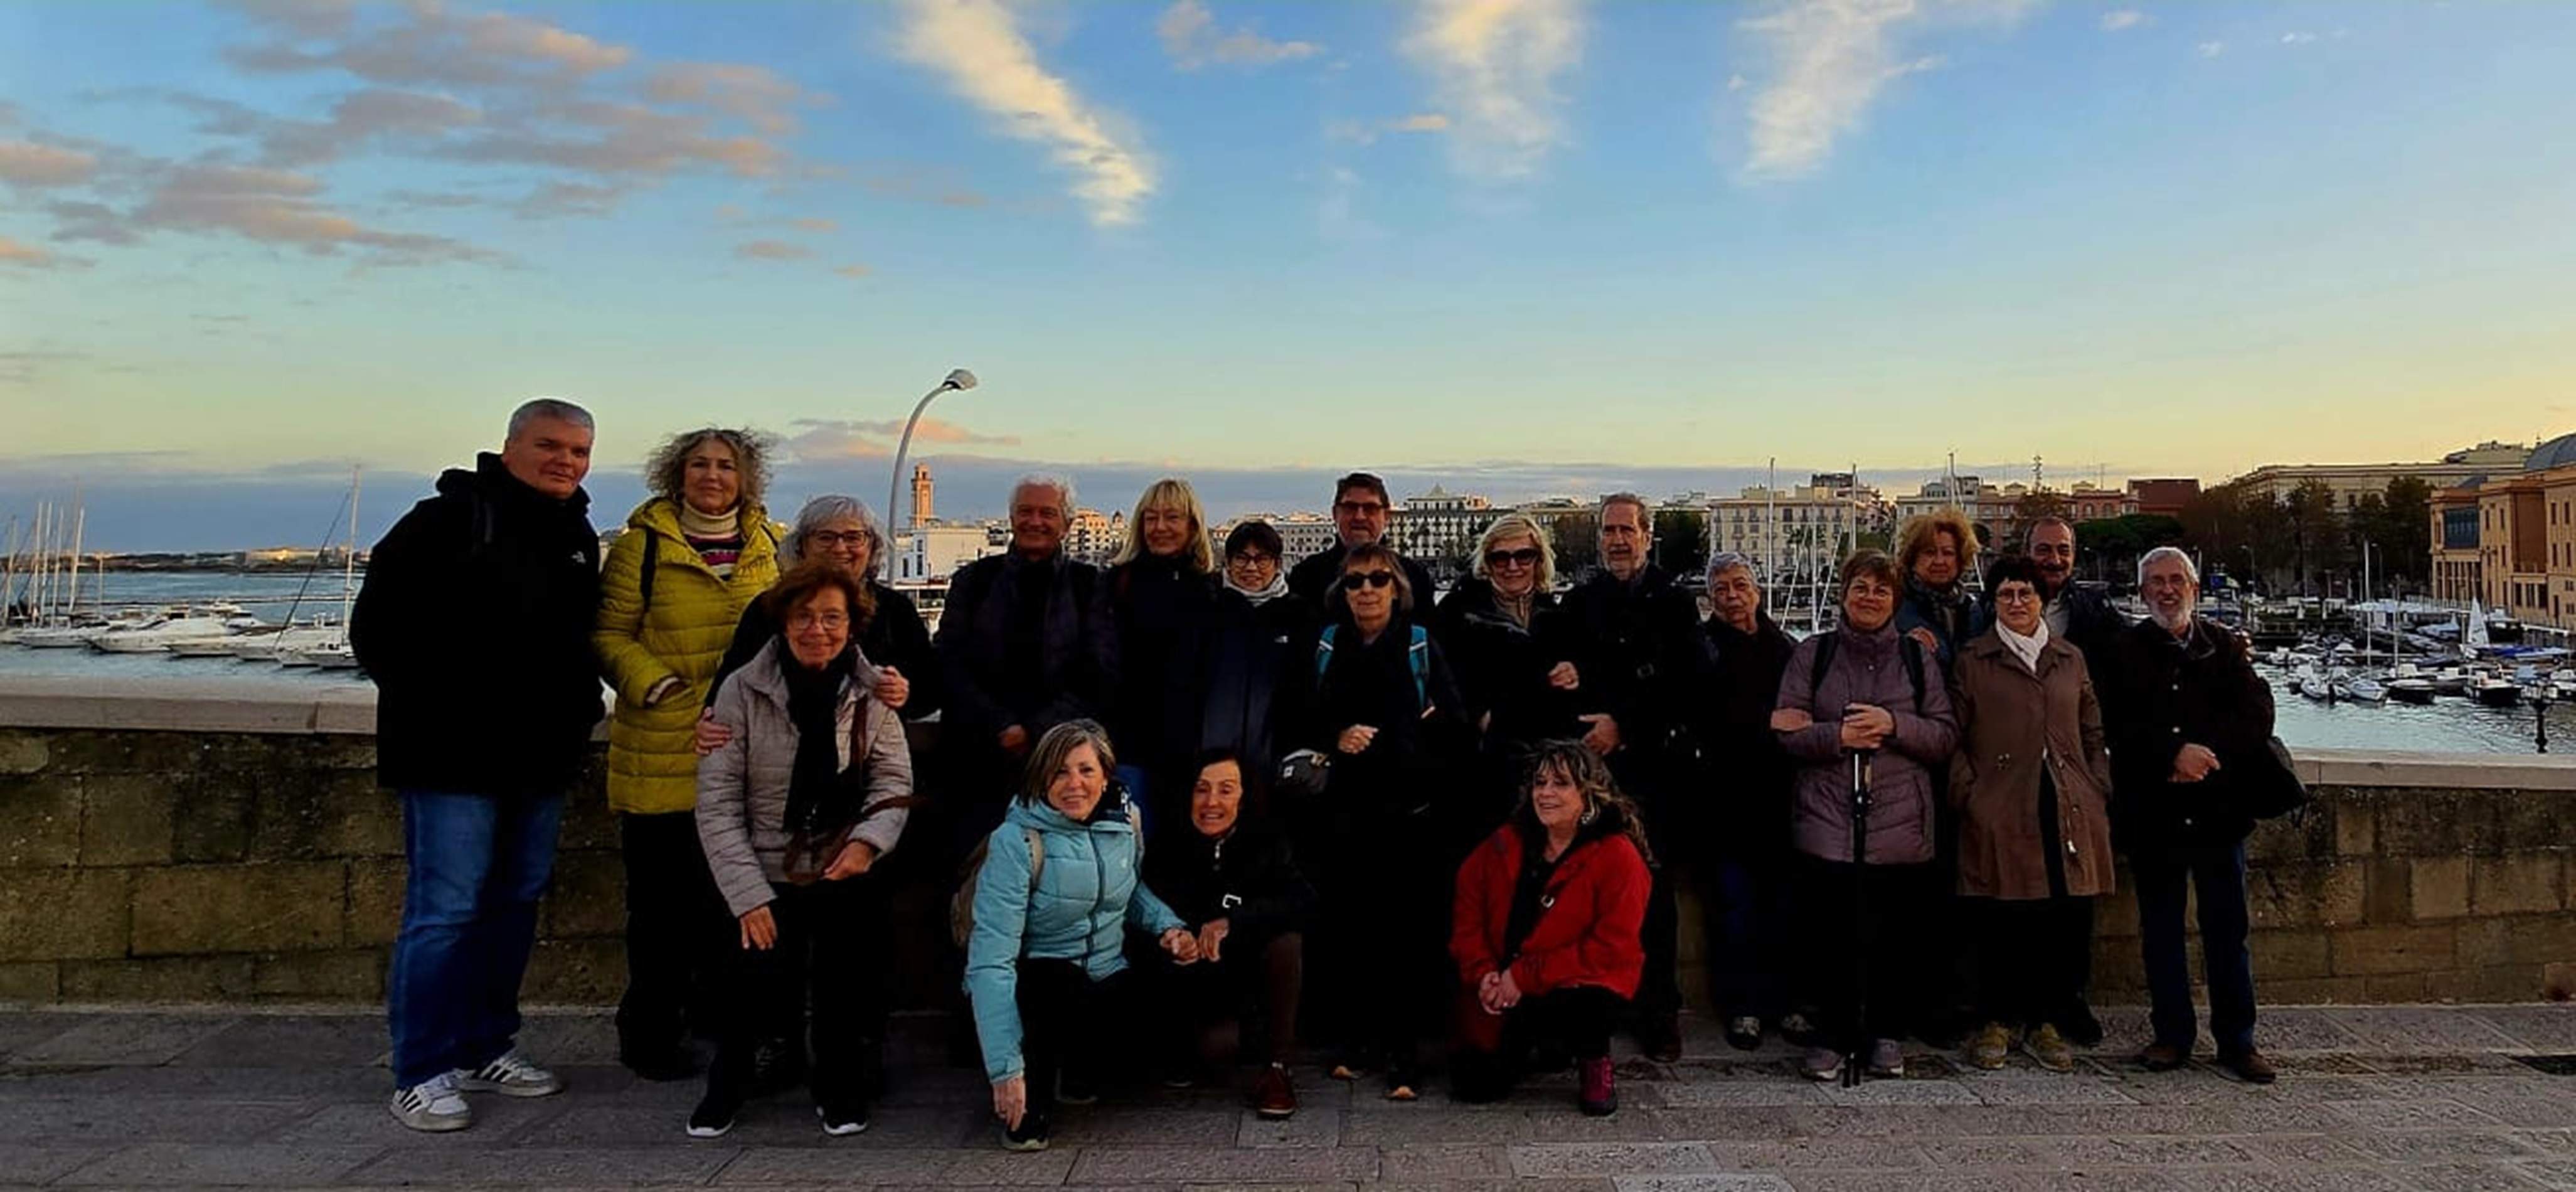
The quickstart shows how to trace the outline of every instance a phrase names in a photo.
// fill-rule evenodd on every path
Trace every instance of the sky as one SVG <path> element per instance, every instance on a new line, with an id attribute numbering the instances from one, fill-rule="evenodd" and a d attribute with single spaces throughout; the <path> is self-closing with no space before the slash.
<path id="1" fill-rule="evenodd" d="M 360 465 L 373 536 L 444 468 L 496 445 L 508 409 L 535 394 L 580 400 L 600 418 L 595 520 L 612 524 L 640 494 L 638 463 L 661 436 L 702 423 L 756 426 L 780 439 L 779 500 L 842 490 L 882 503 L 895 434 L 915 398 L 957 366 L 983 384 L 938 400 L 914 444 L 940 474 L 943 515 L 996 513 L 1010 476 L 1039 465 L 1075 474 L 1086 504 L 1118 509 L 1156 475 L 1194 476 L 1218 514 L 1326 505 L 1329 477 L 1354 466 L 1388 472 L 1400 497 L 1438 482 L 1499 497 L 1714 490 L 1844 466 L 1905 489 L 1952 456 L 1989 477 L 2231 476 L 2263 462 L 2391 461 L 2576 428 L 2576 4 L 2082 4 L 2033 0 L 1774 0 L 1702 5 L 1571 0 L 1430 0 L 1353 4 L 992 0 L 491 5 L 0 0 L 0 519 L 81 491 L 94 550 L 222 548 L 315 539 Z"/>

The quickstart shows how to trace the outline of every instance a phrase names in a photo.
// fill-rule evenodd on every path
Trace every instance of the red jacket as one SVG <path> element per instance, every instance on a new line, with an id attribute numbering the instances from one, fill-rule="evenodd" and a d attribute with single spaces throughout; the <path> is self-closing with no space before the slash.
<path id="1" fill-rule="evenodd" d="M 1574 986 L 1598 986 L 1632 999 L 1641 978 L 1644 957 L 1639 939 L 1652 879 L 1643 857 L 1624 834 L 1612 833 L 1577 843 L 1559 863 L 1549 882 L 1546 904 L 1509 971 L 1524 996 Z M 1468 857 L 1458 874 L 1450 951 L 1466 986 L 1472 989 L 1488 973 L 1500 968 L 1514 891 L 1524 859 L 1519 827 L 1507 823 Z"/>

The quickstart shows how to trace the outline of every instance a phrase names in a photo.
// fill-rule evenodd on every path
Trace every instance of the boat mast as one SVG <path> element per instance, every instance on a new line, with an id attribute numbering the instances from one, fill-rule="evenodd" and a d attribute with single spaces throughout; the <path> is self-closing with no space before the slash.
<path id="1" fill-rule="evenodd" d="M 361 468 L 353 466 L 350 505 L 349 531 L 344 559 L 344 586 L 341 636 L 343 641 L 347 640 L 349 622 L 352 614 L 355 589 L 354 562 L 358 531 L 359 500 L 361 484 Z"/>
<path id="2" fill-rule="evenodd" d="M 75 489 L 75 516 L 71 557 L 71 573 L 65 605 L 66 618 L 77 617 L 77 602 L 79 591 L 79 570 L 85 524 L 85 506 L 79 488 Z"/>

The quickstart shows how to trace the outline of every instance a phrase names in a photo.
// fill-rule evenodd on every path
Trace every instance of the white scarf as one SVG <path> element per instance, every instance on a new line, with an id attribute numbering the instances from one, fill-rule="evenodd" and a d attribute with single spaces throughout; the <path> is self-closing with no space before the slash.
<path id="1" fill-rule="evenodd" d="M 1285 568 L 1275 572 L 1270 584 L 1260 589 L 1247 589 L 1235 582 L 1230 570 L 1225 573 L 1224 580 L 1226 587 L 1239 593 L 1257 607 L 1288 592 Z"/>
<path id="2" fill-rule="evenodd" d="M 2044 618 L 2036 626 L 2034 634 L 2026 637 L 2015 632 L 1998 619 L 1994 627 L 1999 637 L 2012 653 L 2036 676 L 2038 666 L 2038 658 L 2050 639 L 2050 633 Z"/>

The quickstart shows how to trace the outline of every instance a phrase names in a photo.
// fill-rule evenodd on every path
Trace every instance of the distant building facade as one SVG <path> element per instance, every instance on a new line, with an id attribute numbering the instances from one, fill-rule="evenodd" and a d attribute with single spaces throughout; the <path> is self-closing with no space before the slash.
<path id="1" fill-rule="evenodd" d="M 2468 478 L 2437 491 L 2431 503 L 2428 528 L 2435 575 L 2434 596 L 2460 602 L 2471 600 L 2504 612 L 2528 625 L 2561 631 L 2576 629 L 2576 433 L 2560 436 L 2523 455 L 2513 466 Z M 2497 447 L 2491 443 L 2476 450 L 2491 458 Z"/>
<path id="2" fill-rule="evenodd" d="M 2524 471 L 2526 458 L 2535 453 L 2521 445 L 2490 442 L 2445 455 L 2441 461 L 2421 463 L 2263 465 L 2229 482 L 2240 489 L 2281 502 L 2308 481 L 2321 482 L 2332 492 L 2334 507 L 2345 512 L 2355 508 L 2364 495 L 2383 495 L 2391 482 L 2401 478 L 2421 478 L 2437 490 L 2457 486 L 2476 477 Z"/>
<path id="3" fill-rule="evenodd" d="M 1390 535 L 1398 552 L 1438 567 L 1446 561 L 1463 559 L 1483 532 L 1502 511 L 1495 509 L 1485 496 L 1470 494 L 1452 494 L 1436 484 L 1429 492 L 1403 500 L 1391 514 Z"/>

